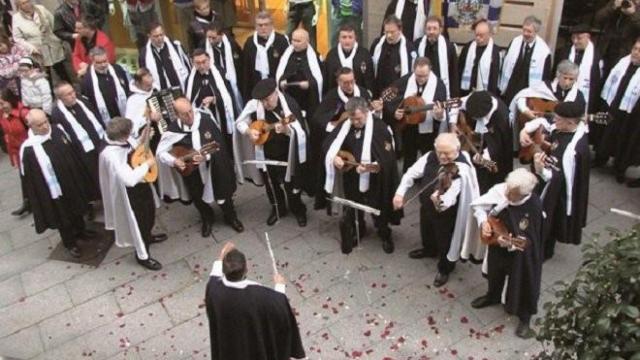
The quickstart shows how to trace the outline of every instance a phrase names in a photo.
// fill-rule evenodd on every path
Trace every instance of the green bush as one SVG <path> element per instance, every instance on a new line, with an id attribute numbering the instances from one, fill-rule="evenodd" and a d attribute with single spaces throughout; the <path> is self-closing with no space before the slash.
<path id="1" fill-rule="evenodd" d="M 625 359 L 640 360 L 640 235 L 637 229 L 625 234 L 614 232 L 614 239 L 603 246 L 596 241 L 591 241 L 583 246 L 583 256 L 584 262 L 572 283 L 562 282 L 556 285 L 556 301 L 544 304 L 545 316 L 536 322 L 541 327 L 536 338 L 543 344 L 545 351 L 539 355 L 538 359 L 620 360 Z"/>

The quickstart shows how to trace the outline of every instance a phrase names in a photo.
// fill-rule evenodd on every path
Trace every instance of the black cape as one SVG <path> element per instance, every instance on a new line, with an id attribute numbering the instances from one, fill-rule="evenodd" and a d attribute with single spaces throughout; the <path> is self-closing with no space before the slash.
<path id="1" fill-rule="evenodd" d="M 460 87 L 459 69 L 458 58 L 455 46 L 449 39 L 445 38 L 447 50 L 447 56 L 449 72 L 449 89 L 451 98 L 458 97 L 460 92 L 459 85 Z M 441 70 L 439 67 L 438 46 L 436 41 L 435 48 L 435 55 L 428 54 L 425 47 L 425 53 L 419 53 L 419 45 L 422 39 L 421 37 L 415 41 L 414 46 L 417 53 L 417 57 L 425 57 L 429 58 L 432 64 L 431 69 L 441 79 Z"/>
<path id="2" fill-rule="evenodd" d="M 309 89 L 303 90 L 296 86 L 288 87 L 281 91 L 286 93 L 293 97 L 301 108 L 303 110 L 310 115 L 314 113 L 320 101 L 321 93 L 319 93 L 317 80 L 314 77 L 310 69 L 309 60 L 307 57 L 307 50 L 300 52 L 293 51 L 289 58 L 283 73 L 279 81 L 286 80 L 289 82 L 304 81 L 309 81 Z M 322 72 L 322 63 L 316 54 L 315 56 Z M 324 74 L 320 75 L 324 78 Z"/>
<path id="3" fill-rule="evenodd" d="M 98 88 L 101 92 L 109 113 L 112 118 L 118 116 L 123 116 L 126 114 L 120 114 L 117 104 L 117 94 L 115 84 L 113 84 L 114 86 L 103 88 L 98 84 Z M 86 98 L 93 109 L 98 109 L 96 95 L 93 90 L 93 84 L 92 77 L 88 74 L 83 77 L 81 85 L 81 93 Z M 129 82 L 126 71 L 118 64 L 112 64 L 114 70 L 119 82 L 124 89 L 127 99 L 131 94 L 129 86 Z"/>
<path id="4" fill-rule="evenodd" d="M 247 38 L 242 54 L 242 73 L 243 85 L 240 91 L 241 91 L 245 100 L 247 101 L 252 98 L 251 96 L 251 92 L 258 81 L 262 79 L 261 75 L 255 68 L 257 49 L 253 41 L 253 34 Z M 284 53 L 289 45 L 289 42 L 285 36 L 276 32 L 273 44 L 267 51 L 268 55 L 270 72 L 268 78 L 275 78 L 276 71 L 281 57 Z"/>
<path id="5" fill-rule="evenodd" d="M 505 224 L 510 233 L 527 238 L 529 242 L 524 251 L 515 251 L 510 253 L 504 248 L 492 245 L 489 249 L 489 262 L 493 259 L 507 261 L 511 260 L 511 269 L 508 280 L 506 297 L 505 310 L 511 314 L 521 316 L 537 314 L 537 305 L 540 293 L 543 257 L 542 234 L 543 230 L 542 203 L 538 195 L 534 194 L 524 204 L 517 206 L 509 206 L 498 214 L 499 219 Z M 489 272 L 493 264 L 489 263 Z M 496 264 L 500 266 L 506 264 Z"/>
<path id="6" fill-rule="evenodd" d="M 390 126 L 395 127 L 398 122 L 395 118 L 395 112 L 400 106 L 404 98 L 404 94 L 406 90 L 409 80 L 413 73 L 410 73 L 393 82 L 391 86 L 397 89 L 397 96 L 393 99 L 384 102 L 383 113 L 383 120 Z M 435 92 L 433 97 L 434 101 L 444 101 L 447 99 L 446 88 L 444 84 L 440 78 L 438 78 Z M 434 128 L 436 125 L 437 120 L 434 120 Z M 437 128 L 433 131 L 438 132 Z"/>
<path id="7" fill-rule="evenodd" d="M 373 89 L 375 76 L 374 73 L 373 63 L 371 55 L 367 49 L 359 44 L 358 48 L 353 60 L 353 68 L 356 84 L 369 90 Z M 326 76 L 324 80 L 324 87 L 326 92 L 338 86 L 337 85 L 336 74 L 342 66 L 338 53 L 337 47 L 333 47 L 328 53 L 325 62 L 325 72 Z"/>
<path id="8" fill-rule="evenodd" d="M 232 56 L 233 61 L 236 72 L 236 78 L 239 90 L 243 83 L 243 78 L 242 78 L 244 74 L 242 70 L 242 49 L 237 42 L 232 36 L 227 35 L 227 38 L 230 44 L 231 48 L 231 55 L 223 52 L 226 50 L 222 51 L 225 57 Z M 226 77 L 226 70 L 223 66 L 227 63 L 221 65 L 221 62 L 226 60 L 219 59 L 215 59 L 215 64 L 222 75 Z M 215 49 L 213 49 L 214 57 L 218 57 Z M 203 44 L 202 49 L 206 48 Z"/>
<path id="9" fill-rule="evenodd" d="M 399 49 L 401 45 L 400 41 L 395 44 L 390 44 L 386 41 L 383 43 L 379 60 L 378 65 L 377 75 L 375 79 L 373 88 L 369 90 L 373 91 L 374 97 L 378 97 L 381 92 L 396 80 L 402 77 L 401 72 L 401 62 L 400 51 L 405 51 L 406 53 L 408 74 L 412 73 L 412 65 L 415 53 L 414 51 L 413 42 L 407 38 L 406 41 L 406 45 L 404 49 Z M 370 48 L 370 52 L 372 57 L 380 38 L 376 38 L 373 42 Z"/>
<path id="10" fill-rule="evenodd" d="M 587 112 L 590 114 L 597 112 L 601 107 L 600 92 L 602 88 L 604 79 L 602 78 L 600 68 L 600 63 L 602 59 L 598 49 L 594 46 L 594 51 L 591 69 L 590 80 L 589 106 Z M 567 46 L 558 50 L 555 57 L 556 61 L 553 72 L 551 73 L 555 73 L 558 64 L 563 60 L 568 60 L 570 52 L 571 46 Z M 590 138 L 591 135 L 593 124 L 590 124 Z"/>
<path id="11" fill-rule="evenodd" d="M 372 137 L 371 152 L 371 162 L 377 162 L 380 166 L 380 172 L 371 174 L 370 179 L 370 186 L 366 197 L 367 203 L 365 204 L 381 211 L 380 216 L 377 217 L 376 224 L 383 224 L 390 223 L 394 225 L 399 225 L 404 212 L 393 209 L 392 200 L 400 181 L 400 176 L 398 170 L 392 138 L 387 126 L 384 122 L 374 118 L 373 122 L 374 126 Z M 323 145 L 323 154 L 326 154 L 340 131 L 341 126 L 337 126 L 326 138 Z M 324 180 L 327 176 L 326 171 L 323 165 L 319 177 Z M 361 161 L 356 155 L 356 162 Z M 321 162 L 324 166 L 324 157 Z"/>
<path id="12" fill-rule="evenodd" d="M 408 41 L 413 41 L 414 37 L 414 32 L 415 22 L 417 14 L 417 4 L 412 1 L 405 1 L 405 5 L 400 19 L 402 24 L 402 31 L 404 35 Z M 392 0 L 387 7 L 383 19 L 385 19 L 391 15 L 395 15 L 395 11 L 398 1 L 399 0 Z M 384 33 L 384 23 L 382 26 L 381 34 Z M 424 0 L 417 0 L 422 1 Z"/>
<path id="13" fill-rule="evenodd" d="M 61 189 L 62 195 L 56 199 L 52 199 L 50 191 L 32 147 L 25 147 L 22 159 L 24 170 L 22 178 L 24 185 L 25 195 L 30 201 L 35 224 L 36 232 L 41 233 L 48 229 L 59 229 L 63 227 L 70 227 L 74 222 L 73 218 L 82 217 L 88 211 L 88 203 L 96 191 L 97 184 L 94 184 L 92 179 L 82 161 L 77 150 L 65 133 L 56 126 L 52 124 L 51 139 L 42 144 L 44 151 L 49 157 Z"/>
<path id="14" fill-rule="evenodd" d="M 292 358 L 300 359 L 305 357 L 305 353 L 302 343 L 296 319 L 285 295 L 263 286 L 257 285 L 250 285 L 243 289 L 232 288 L 224 285 L 222 278 L 211 276 L 207 285 L 205 300 L 209 324 L 212 360 L 288 360 Z"/>
<path id="15" fill-rule="evenodd" d="M 523 53 L 523 48 L 526 42 L 522 42 L 520 53 L 514 66 L 513 71 L 509 79 L 503 98 L 506 103 L 509 104 L 515 95 L 521 90 L 530 86 L 529 81 L 529 71 L 532 58 L 529 58 L 529 62 L 525 61 Z M 551 77 L 551 69 L 552 65 L 551 60 L 551 53 L 546 57 L 543 71 L 542 80 L 549 80 Z M 511 43 L 506 49 L 506 52 L 511 47 Z"/>
<path id="16" fill-rule="evenodd" d="M 500 47 L 494 44 L 490 69 L 488 88 L 484 89 L 496 96 L 500 95 L 498 88 L 498 79 L 500 75 L 501 60 L 500 57 Z M 464 70 L 467 57 L 472 41 L 464 45 L 459 57 L 459 78 L 461 82 Z M 467 96 L 475 87 L 476 82 L 472 79 L 470 86 L 470 90 L 465 90 L 460 87 L 460 96 Z M 476 59 L 478 56 L 480 52 L 476 51 Z M 478 60 L 478 67 L 480 66 L 479 59 Z M 483 51 L 487 51 L 486 47 Z"/>
<path id="17" fill-rule="evenodd" d="M 193 81 L 192 90 L 190 94 L 186 94 L 195 107 L 201 107 L 203 99 L 209 96 L 215 96 L 216 102 L 210 104 L 209 109 L 213 114 L 215 114 L 224 134 L 228 134 L 226 114 L 225 109 L 225 105 L 212 73 L 209 71 L 207 75 L 202 75 L 200 72 L 196 71 Z M 240 109 L 237 108 L 237 103 L 235 100 L 235 96 L 230 83 L 225 77 L 224 82 L 225 88 L 232 101 L 233 111 L 234 116 L 238 116 Z M 220 73 L 224 78 L 223 72 Z M 233 121 L 236 119 L 231 119 L 229 120 Z M 226 145 L 231 146 L 231 144 Z"/>
<path id="18" fill-rule="evenodd" d="M 87 133 L 95 148 L 89 152 L 85 152 L 80 141 L 62 112 L 57 106 L 53 107 L 51 115 L 51 124 L 58 124 L 62 126 L 71 141 L 78 152 L 79 156 L 92 178 L 95 185 L 99 184 L 98 157 L 104 145 L 103 141 L 99 136 L 91 122 L 80 106 L 76 104 L 72 109 L 75 113 L 75 117 L 78 122 Z M 91 104 L 86 104 L 88 109 L 92 112 L 100 124 L 104 127 L 100 117 L 92 108 Z M 99 200 L 100 196 L 99 192 L 95 191 L 90 200 Z M 97 185 L 95 190 L 98 190 Z"/>

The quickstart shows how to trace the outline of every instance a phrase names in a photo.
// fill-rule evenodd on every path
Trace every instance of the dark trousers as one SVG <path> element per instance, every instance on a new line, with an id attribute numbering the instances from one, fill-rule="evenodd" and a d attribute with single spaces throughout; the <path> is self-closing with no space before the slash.
<path id="1" fill-rule="evenodd" d="M 203 201 L 202 198 L 204 187 L 199 170 L 196 169 L 188 176 L 183 177 L 184 182 L 192 201 L 194 205 L 197 209 L 201 216 L 202 222 L 207 222 L 212 223 L 214 220 L 214 212 L 210 205 Z"/>
<path id="2" fill-rule="evenodd" d="M 313 1 L 306 3 L 293 5 L 293 4 L 290 5 L 288 15 L 288 33 L 290 38 L 292 33 L 297 28 L 300 23 L 302 26 L 309 34 L 311 45 L 316 49 L 316 28 L 312 24 L 313 17 L 315 16 L 315 9 L 314 2 Z"/>
<path id="3" fill-rule="evenodd" d="M 488 254 L 488 295 L 491 300 L 496 302 L 500 301 L 505 282 L 506 276 L 510 275 L 513 261 L 513 254 L 509 253 L 506 249 L 499 246 L 490 246 Z"/>
<path id="4" fill-rule="evenodd" d="M 152 229 L 155 223 L 155 212 L 156 210 L 154 198 L 151 187 L 146 183 L 140 183 L 131 188 L 127 188 L 127 192 L 130 204 L 136 220 L 142 238 L 148 254 L 149 252 L 149 244 L 151 243 L 152 235 Z"/>
<path id="5" fill-rule="evenodd" d="M 455 269 L 455 262 L 448 260 L 447 254 L 451 245 L 451 240 L 455 226 L 457 207 L 456 205 L 442 212 L 437 212 L 432 204 L 423 204 L 420 208 L 420 229 L 422 244 L 427 254 L 438 256 L 439 260 L 437 266 L 439 272 L 443 274 L 449 274 Z"/>
<path id="6" fill-rule="evenodd" d="M 430 133 L 420 134 L 418 131 L 418 125 L 407 125 L 403 131 L 402 136 L 402 152 L 404 160 L 403 161 L 403 173 L 407 171 L 409 167 L 415 163 L 418 157 L 418 152 L 423 154 L 434 149 L 434 142 L 437 135 L 437 131 Z M 434 127 L 436 126 L 436 122 L 434 120 Z"/>
<path id="7" fill-rule="evenodd" d="M 306 207 L 301 200 L 301 192 L 298 188 L 298 193 L 294 193 L 295 188 L 293 183 L 284 181 L 286 168 L 282 167 L 269 166 L 267 171 L 260 171 L 264 182 L 268 198 L 271 204 L 276 207 L 280 215 L 286 214 L 287 210 L 287 199 L 289 209 L 296 215 L 304 214 L 306 211 Z"/>
<path id="8" fill-rule="evenodd" d="M 72 83 L 72 79 L 70 75 L 67 70 L 66 65 L 64 60 L 54 64 L 50 67 L 46 68 L 49 78 L 50 83 L 52 86 L 54 82 L 53 79 L 53 72 L 54 70 L 56 74 L 60 79 L 61 80 L 66 81 Z"/>
<path id="9" fill-rule="evenodd" d="M 85 225 L 84 220 L 82 216 L 71 216 L 65 221 L 60 225 L 59 230 L 63 244 L 67 249 L 74 247 L 77 245 L 76 241 L 79 234 L 85 229 Z"/>

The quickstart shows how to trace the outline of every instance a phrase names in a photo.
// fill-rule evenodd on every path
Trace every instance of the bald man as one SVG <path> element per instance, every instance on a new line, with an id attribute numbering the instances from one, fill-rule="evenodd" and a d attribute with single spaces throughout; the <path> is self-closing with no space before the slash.
<path id="1" fill-rule="evenodd" d="M 157 149 L 157 156 L 160 163 L 160 193 L 162 197 L 194 204 L 200 214 L 202 222 L 201 235 L 208 238 L 211 234 L 212 227 L 215 217 L 213 208 L 209 204 L 216 202 L 222 210 L 225 223 L 238 232 L 244 231 L 243 224 L 238 220 L 233 203 L 233 195 L 237 187 L 232 158 L 227 149 L 225 138 L 211 116 L 208 113 L 193 109 L 192 105 L 187 98 L 182 97 L 175 100 L 174 106 L 178 120 L 170 124 L 167 131 L 163 133 Z M 188 161 L 172 152 L 178 147 L 199 152 Z M 184 173 L 185 168 L 194 165 L 193 171 L 188 174 Z M 202 153 L 203 149 L 212 146 L 214 151 L 207 153 Z"/>
<path id="2" fill-rule="evenodd" d="M 477 178 L 469 154 L 460 150 L 460 143 L 456 135 L 452 133 L 442 133 L 435 139 L 435 150 L 427 153 L 418 159 L 403 176 L 392 203 L 396 209 L 404 208 L 406 192 L 417 182 L 420 193 L 420 233 L 423 247 L 409 252 L 410 257 L 416 259 L 428 257 L 438 257 L 437 274 L 434 281 L 434 286 L 439 287 L 447 283 L 449 274 L 454 270 L 456 261 L 460 258 L 462 245 L 474 239 L 475 232 L 465 230 L 468 221 L 470 202 L 479 196 Z M 438 180 L 441 174 L 451 178 L 451 183 L 449 187 L 444 186 L 444 182 Z"/>
<path id="3" fill-rule="evenodd" d="M 25 194 L 31 205 L 34 218 L 36 232 L 41 233 L 48 229 L 57 229 L 60 233 L 63 244 L 70 256 L 77 258 L 83 256 L 76 240 L 95 237 L 95 232 L 86 229 L 83 217 L 88 212 L 88 203 L 92 194 L 96 191 L 93 181 L 77 150 L 61 127 L 50 125 L 47 116 L 42 110 L 34 109 L 29 112 L 27 118 L 29 129 L 29 136 L 20 149 L 21 171 L 25 188 Z"/>
<path id="4" fill-rule="evenodd" d="M 494 44 L 492 28 L 487 19 L 480 19 L 471 26 L 474 33 L 474 39 L 464 46 L 460 54 L 459 61 L 460 95 L 463 96 L 467 95 L 474 90 L 486 90 L 495 95 L 499 95 L 498 90 L 498 79 L 500 72 L 500 48 Z"/>
<path id="5" fill-rule="evenodd" d="M 317 54 L 313 48 L 309 43 L 309 35 L 307 31 L 303 29 L 297 29 L 292 33 L 291 44 L 284 53 L 281 59 L 276 72 L 276 79 L 280 90 L 292 96 L 304 112 L 310 116 L 315 112 L 315 110 L 322 99 L 323 87 L 323 77 L 320 60 Z"/>

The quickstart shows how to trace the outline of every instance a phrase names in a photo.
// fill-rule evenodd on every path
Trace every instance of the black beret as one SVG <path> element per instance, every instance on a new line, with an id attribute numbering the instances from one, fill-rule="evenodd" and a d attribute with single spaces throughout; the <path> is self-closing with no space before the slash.
<path id="1" fill-rule="evenodd" d="M 585 106 L 581 102 L 577 102 L 563 102 L 556 105 L 554 109 L 555 114 L 561 117 L 568 118 L 581 118 L 585 113 Z"/>
<path id="2" fill-rule="evenodd" d="M 488 91 L 476 91 L 471 94 L 467 99 L 466 104 L 466 112 L 467 116 L 475 119 L 484 117 L 491 111 L 492 105 L 492 97 Z"/>
<path id="3" fill-rule="evenodd" d="M 259 81 L 255 86 L 252 91 L 251 95 L 253 99 L 260 100 L 264 99 L 270 95 L 276 90 L 277 86 L 276 82 L 273 78 L 264 79 Z"/>
<path id="4" fill-rule="evenodd" d="M 570 28 L 570 32 L 571 34 L 582 33 L 591 33 L 591 28 L 589 25 L 585 24 L 579 24 L 575 25 Z"/>

